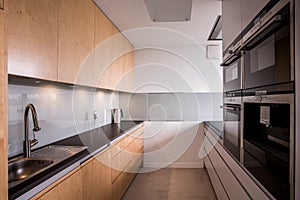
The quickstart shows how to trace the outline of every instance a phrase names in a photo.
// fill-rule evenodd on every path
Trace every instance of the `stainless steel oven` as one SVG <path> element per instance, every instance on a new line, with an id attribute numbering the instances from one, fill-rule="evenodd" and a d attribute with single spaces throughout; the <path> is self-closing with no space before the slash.
<path id="1" fill-rule="evenodd" d="M 242 97 L 236 93 L 232 93 L 230 94 L 224 98 L 224 103 L 222 107 L 224 112 L 223 119 L 224 119 L 223 128 L 223 144 L 230 153 L 239 161 L 240 161 L 241 135 L 241 103 Z"/>
<path id="2" fill-rule="evenodd" d="M 243 164 L 254 177 L 277 199 L 293 199 L 294 191 L 294 109 L 294 94 L 279 94 L 275 95 L 271 95 L 251 96 L 243 97 L 243 141 L 242 145 L 243 155 Z"/>
<path id="3" fill-rule="evenodd" d="M 233 45 L 225 54 L 224 57 L 224 62 L 220 64 L 223 68 L 223 78 L 224 92 L 234 91 L 241 90 L 242 88 L 242 54 L 239 50 L 241 45 L 241 41 L 239 41 Z"/>
<path id="4" fill-rule="evenodd" d="M 250 31 L 243 36 L 243 43 L 241 50 L 245 52 L 244 61 L 244 89 L 273 85 L 290 82 L 294 80 L 294 73 L 291 56 L 291 38 L 290 29 L 291 31 L 290 22 L 290 3 L 287 1 L 279 1 L 265 16 L 256 23 Z"/>

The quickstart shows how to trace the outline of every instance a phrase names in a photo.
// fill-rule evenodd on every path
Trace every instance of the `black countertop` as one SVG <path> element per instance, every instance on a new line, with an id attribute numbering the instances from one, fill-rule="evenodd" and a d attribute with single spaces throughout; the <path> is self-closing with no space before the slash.
<path id="1" fill-rule="evenodd" d="M 223 130 L 223 122 L 221 121 L 205 121 L 205 125 L 212 129 L 219 138 L 221 138 L 222 140 L 223 134 L 222 135 Z"/>
<path id="2" fill-rule="evenodd" d="M 89 148 L 55 165 L 28 179 L 13 187 L 9 188 L 8 192 L 9 194 L 9 199 L 14 199 L 20 196 L 41 183 L 75 163 L 88 156 L 92 156 L 92 154 L 100 149 L 104 149 L 114 140 L 121 136 L 128 131 L 143 122 L 141 121 L 124 121 L 119 124 L 109 124 L 86 132 L 52 143 L 52 145 L 80 146 L 85 146 Z"/>

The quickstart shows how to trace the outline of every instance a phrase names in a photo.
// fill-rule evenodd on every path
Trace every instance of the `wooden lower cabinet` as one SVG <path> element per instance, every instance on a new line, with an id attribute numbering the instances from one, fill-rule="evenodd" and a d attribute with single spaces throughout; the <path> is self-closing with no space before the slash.
<path id="1" fill-rule="evenodd" d="M 105 200 L 111 200 L 112 198 L 112 192 L 111 169 L 111 152 L 109 147 L 108 149 L 103 152 L 100 153 L 93 158 L 86 162 L 82 165 L 82 175 L 83 199 L 88 200 L 94 200 L 98 199 Z"/>
<path id="2" fill-rule="evenodd" d="M 75 200 L 81 200 L 83 199 L 82 192 L 82 171 L 80 167 L 78 167 L 73 171 L 54 183 L 43 191 L 31 199 L 48 200 L 68 200 L 66 199 Z"/>
<path id="3" fill-rule="evenodd" d="M 97 199 L 106 200 L 120 200 L 133 180 L 136 174 L 139 170 L 143 162 L 143 150 L 144 146 L 143 135 L 143 126 L 129 133 L 115 144 L 102 151 L 82 164 L 77 168 L 54 183 L 31 199 L 68 200 L 99 200 Z"/>
<path id="4" fill-rule="evenodd" d="M 143 137 L 143 126 L 130 134 L 112 146 L 112 196 L 113 200 L 120 200 L 125 193 L 127 189 L 130 185 L 136 174 L 139 170 L 143 162 L 143 150 L 144 146 Z"/>
<path id="5" fill-rule="evenodd" d="M 120 200 L 125 193 L 128 188 L 133 180 L 135 176 L 142 164 L 143 160 L 143 149 L 141 149 L 137 154 L 130 162 L 128 165 L 120 174 L 114 181 L 112 185 L 112 196 L 113 200 Z"/>

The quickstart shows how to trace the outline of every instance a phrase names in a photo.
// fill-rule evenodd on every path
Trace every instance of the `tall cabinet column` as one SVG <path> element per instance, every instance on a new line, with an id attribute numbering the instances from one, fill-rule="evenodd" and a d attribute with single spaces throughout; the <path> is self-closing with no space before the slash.
<path id="1" fill-rule="evenodd" d="M 6 38 L 4 32 L 4 12 L 3 8 L 0 8 L 0 178 L 0 199 L 7 199 L 8 197 L 8 179 L 7 166 L 8 168 L 7 159 L 7 128 L 8 130 L 7 121 L 7 57 L 5 51 L 6 53 Z M 3 0 L 2 0 L 1 5 L 2 7 L 3 3 Z"/>

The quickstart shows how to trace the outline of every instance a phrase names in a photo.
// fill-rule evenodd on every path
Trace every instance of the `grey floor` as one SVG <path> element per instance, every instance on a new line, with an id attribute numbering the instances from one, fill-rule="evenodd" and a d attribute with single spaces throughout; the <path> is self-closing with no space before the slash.
<path id="1" fill-rule="evenodd" d="M 213 200 L 217 199 L 211 184 L 206 169 L 181 169 L 167 168 L 156 171 L 148 173 L 142 173 L 138 174 L 134 180 L 126 193 L 123 198 L 123 200 L 203 200 Z"/>

